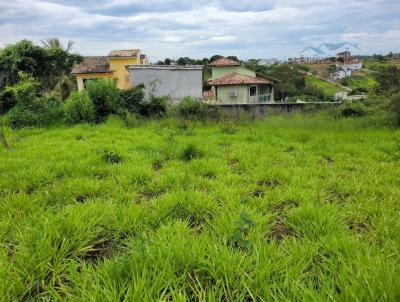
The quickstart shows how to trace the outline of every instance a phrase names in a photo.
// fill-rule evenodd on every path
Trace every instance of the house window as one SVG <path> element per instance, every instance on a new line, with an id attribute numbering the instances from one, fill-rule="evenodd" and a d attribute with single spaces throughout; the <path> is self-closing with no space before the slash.
<path id="1" fill-rule="evenodd" d="M 249 89 L 249 96 L 251 97 L 255 97 L 257 94 L 257 86 L 250 86 Z"/>

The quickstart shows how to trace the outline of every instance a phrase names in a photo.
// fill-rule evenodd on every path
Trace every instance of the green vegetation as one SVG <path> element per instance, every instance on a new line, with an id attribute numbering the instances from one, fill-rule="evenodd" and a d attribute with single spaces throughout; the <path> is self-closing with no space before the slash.
<path id="1" fill-rule="evenodd" d="M 371 91 L 376 87 L 377 83 L 377 82 L 372 74 L 363 74 L 359 75 L 353 75 L 349 77 L 344 78 L 340 81 L 342 85 L 347 86 L 352 89 L 357 89 L 357 90 L 361 89 L 365 89 L 367 91 Z"/>
<path id="2" fill-rule="evenodd" d="M 311 86 L 315 87 L 322 90 L 326 95 L 333 95 L 338 92 L 343 90 L 336 85 L 327 81 L 323 80 L 316 76 L 312 75 L 306 77 L 306 83 Z"/>
<path id="3" fill-rule="evenodd" d="M 110 116 L 105 124 L 39 129 L 4 130 L 14 150 L 0 149 L 0 296 L 3 301 L 153 301 L 159 299 L 165 301 L 212 301 L 325 300 L 398 301 L 400 296 L 400 222 L 398 218 L 400 190 L 400 132 L 384 128 L 369 128 L 370 117 L 335 120 L 326 116 L 297 115 L 290 117 L 274 117 L 263 121 L 211 122 L 188 129 L 175 120 L 148 121 L 133 129 L 125 128 L 119 119 Z"/>

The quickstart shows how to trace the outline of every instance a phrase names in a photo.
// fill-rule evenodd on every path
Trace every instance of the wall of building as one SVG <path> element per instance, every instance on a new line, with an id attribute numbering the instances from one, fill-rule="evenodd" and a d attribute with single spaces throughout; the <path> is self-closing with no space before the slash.
<path id="1" fill-rule="evenodd" d="M 247 104 L 249 101 L 248 90 L 248 86 L 244 85 L 231 85 L 227 86 L 216 86 L 216 95 L 217 101 L 223 104 Z M 237 91 L 237 97 L 233 97 L 229 95 L 231 91 Z"/>
<path id="2" fill-rule="evenodd" d="M 132 85 L 136 85 L 142 83 L 145 85 L 145 90 L 147 97 L 151 89 L 152 83 L 156 83 L 154 93 L 158 96 L 165 96 L 167 95 L 171 97 L 172 101 L 176 103 L 186 96 L 190 96 L 196 98 L 202 98 L 202 69 L 187 69 L 165 68 L 142 68 L 133 66 L 129 68 L 130 78 Z"/>
<path id="3" fill-rule="evenodd" d="M 117 84 L 118 88 L 123 89 L 129 89 L 131 86 L 131 82 L 129 78 L 129 73 L 124 66 L 129 65 L 139 65 L 140 63 L 140 57 L 138 54 L 138 57 L 130 58 L 123 57 L 121 58 L 116 58 L 110 57 L 109 59 L 110 69 L 114 74 L 114 78 L 118 79 L 117 80 Z"/>
<path id="4" fill-rule="evenodd" d="M 92 74 L 78 74 L 76 75 L 78 91 L 82 91 L 84 88 L 84 79 L 88 79 L 107 78 L 112 78 L 114 74 L 110 73 L 94 73 Z"/>
<path id="5" fill-rule="evenodd" d="M 214 80 L 223 76 L 234 72 L 244 75 L 254 77 L 256 77 L 256 73 L 254 71 L 244 68 L 240 66 L 219 66 L 217 67 L 212 67 L 212 80 Z"/>

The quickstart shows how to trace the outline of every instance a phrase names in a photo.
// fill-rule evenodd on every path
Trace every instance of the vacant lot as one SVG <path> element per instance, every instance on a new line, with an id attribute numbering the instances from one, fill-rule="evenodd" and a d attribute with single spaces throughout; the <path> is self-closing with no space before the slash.
<path id="1" fill-rule="evenodd" d="M 22 130 L 8 133 L 13 150 L 0 149 L 0 296 L 3 301 L 42 301 L 63 300 L 86 301 L 148 301 L 159 300 L 250 301 L 287 300 L 398 301 L 400 297 L 400 133 L 389 129 L 364 128 L 365 120 L 349 120 L 335 121 L 328 118 L 298 116 L 294 117 L 278 117 L 256 122 L 225 122 L 202 125 L 168 120 L 146 123 L 134 129 L 125 128 L 118 120 L 111 119 L 104 125 Z"/>
<path id="2" fill-rule="evenodd" d="M 316 76 L 312 75 L 313 76 L 307 76 L 306 78 L 306 82 L 307 84 L 318 88 L 322 90 L 325 94 L 329 95 L 333 95 L 338 92 L 344 90 L 332 83 L 321 79 Z"/>

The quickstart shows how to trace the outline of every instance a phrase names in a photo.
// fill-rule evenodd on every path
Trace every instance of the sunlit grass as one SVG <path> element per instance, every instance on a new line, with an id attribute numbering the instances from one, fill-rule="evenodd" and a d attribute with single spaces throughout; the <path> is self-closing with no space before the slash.
<path id="1" fill-rule="evenodd" d="M 307 84 L 318 88 L 322 90 L 325 94 L 329 95 L 333 95 L 341 90 L 339 87 L 327 81 L 325 81 L 321 79 L 316 76 L 312 75 L 313 76 L 307 76 L 306 78 L 306 82 Z"/>
<path id="2" fill-rule="evenodd" d="M 149 121 L 134 129 L 125 128 L 117 119 L 111 118 L 106 124 L 94 126 L 84 125 L 46 129 L 25 129 L 7 132 L 12 151 L 0 147 L 0 296 L 2 301 L 44 301 L 61 300 L 84 301 L 264 301 L 329 300 L 352 301 L 398 301 L 400 297 L 400 203 L 400 132 L 383 128 L 369 128 L 366 119 L 335 120 L 325 116 L 306 116 L 276 117 L 258 121 L 216 122 L 185 127 L 175 120 Z M 118 155 L 118 160 L 111 160 L 103 154 Z"/>

